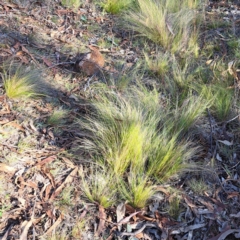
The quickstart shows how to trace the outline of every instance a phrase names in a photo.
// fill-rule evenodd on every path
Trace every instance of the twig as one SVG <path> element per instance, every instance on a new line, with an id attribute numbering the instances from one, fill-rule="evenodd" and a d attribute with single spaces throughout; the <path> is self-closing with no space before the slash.
<path id="1" fill-rule="evenodd" d="M 60 65 L 71 64 L 75 64 L 75 62 L 59 62 L 61 63 L 54 64 L 48 67 L 48 68 L 52 68 Z"/>
<path id="2" fill-rule="evenodd" d="M 211 152 L 212 157 L 213 155 L 213 130 L 212 121 L 211 117 L 212 117 L 208 108 L 207 109 L 209 120 L 210 127 L 211 131 L 210 134 L 210 138 Z"/>
<path id="3" fill-rule="evenodd" d="M 136 231 L 131 233 L 129 232 L 125 232 L 120 235 L 122 236 L 134 236 L 142 232 L 143 232 L 143 230 L 147 227 L 153 227 L 157 228 L 158 227 L 154 224 L 146 223 L 146 224 L 142 226 L 139 230 Z"/>
<path id="4" fill-rule="evenodd" d="M 226 120 L 226 124 L 230 122 L 235 120 L 236 119 L 240 116 L 240 114 L 238 114 L 238 115 L 231 119 L 227 121 Z"/>

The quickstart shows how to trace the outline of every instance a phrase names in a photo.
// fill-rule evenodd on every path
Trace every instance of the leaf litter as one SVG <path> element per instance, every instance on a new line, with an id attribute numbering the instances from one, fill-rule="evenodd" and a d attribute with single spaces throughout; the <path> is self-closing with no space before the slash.
<path id="1" fill-rule="evenodd" d="M 182 210 L 176 218 L 169 215 L 165 208 L 169 203 L 170 192 L 168 186 L 158 186 L 158 193 L 147 208 L 141 211 L 130 206 L 126 203 L 105 210 L 101 205 L 95 206 L 87 205 L 81 201 L 80 177 L 82 169 L 82 161 L 66 154 L 66 150 L 74 146 L 74 127 L 69 127 L 76 115 L 90 110 L 72 94 L 79 89 L 83 89 L 87 80 L 81 73 L 69 81 L 76 87 L 69 89 L 63 89 L 69 79 L 68 75 L 74 73 L 72 65 L 78 52 L 87 52 L 87 45 L 107 40 L 112 44 L 106 44 L 103 52 L 108 63 L 118 60 L 125 61 L 130 67 L 136 62 L 137 58 L 141 58 L 139 49 L 132 46 L 132 40 L 124 37 L 119 45 L 113 40 L 123 33 L 109 31 L 109 26 L 113 25 L 115 20 L 113 16 L 103 14 L 97 10 L 93 10 L 93 5 L 87 1 L 81 8 L 76 11 L 65 8 L 54 2 L 9 3 L 5 1 L 0 3 L 1 26 L 0 39 L 0 63 L 14 60 L 23 65 L 32 65 L 45 71 L 44 76 L 56 89 L 56 101 L 71 109 L 72 119 L 70 116 L 68 124 L 59 129 L 54 129 L 43 123 L 59 103 L 52 104 L 50 100 L 34 100 L 30 102 L 12 101 L 4 95 L 0 95 L 0 179 L 1 186 L 0 209 L 0 239 L 37 239 L 50 235 L 58 229 L 65 231 L 73 228 L 77 221 L 86 220 L 86 226 L 74 236 L 69 235 L 66 239 L 101 239 L 104 235 L 108 239 L 175 239 L 204 239 L 213 240 L 240 239 L 239 219 L 240 215 L 239 200 L 240 196 L 239 185 L 239 164 L 236 159 L 228 160 L 220 150 L 219 143 L 228 148 L 238 145 L 232 133 L 226 131 L 224 124 L 215 125 L 215 130 L 206 128 L 199 139 L 205 142 L 209 142 L 207 138 L 211 133 L 217 158 L 221 164 L 217 163 L 213 172 L 206 172 L 206 180 L 210 186 L 220 186 L 209 191 L 205 191 L 201 196 L 193 193 L 185 184 L 175 184 L 182 196 L 180 203 Z M 75 186 L 70 203 L 61 203 L 64 199 L 62 195 L 65 188 L 71 185 Z M 216 2 L 212 1 L 209 6 L 213 10 L 219 7 L 229 7 L 227 1 Z M 237 69 L 232 64 L 229 68 L 230 74 L 238 81 Z M 207 145 L 206 149 L 205 160 L 210 161 L 209 153 L 212 146 Z M 105 68 L 111 72 L 119 73 L 115 67 L 110 64 Z M 198 124 L 203 128 L 208 125 L 208 119 Z M 99 25 L 97 30 L 91 28 L 96 21 Z M 3 93 L 3 85 L 0 81 L 0 93 Z M 234 173 L 227 174 L 226 167 Z M 192 177 L 190 173 L 183 182 Z M 68 64 L 56 65 L 62 62 L 68 62 Z M 20 19 L 18 24 L 14 18 Z M 29 136 L 30 140 L 23 142 Z M 215 176 L 219 176 L 217 182 Z M 83 99 L 85 95 L 81 92 Z"/>

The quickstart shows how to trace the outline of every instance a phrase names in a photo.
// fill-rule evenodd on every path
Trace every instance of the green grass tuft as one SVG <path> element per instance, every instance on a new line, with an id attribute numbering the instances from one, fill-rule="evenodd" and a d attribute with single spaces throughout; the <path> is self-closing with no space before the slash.
<path id="1" fill-rule="evenodd" d="M 188 185 L 190 188 L 194 193 L 195 194 L 200 195 L 204 195 L 204 191 L 205 192 L 209 190 L 209 186 L 201 179 L 192 179 L 188 181 Z"/>
<path id="2" fill-rule="evenodd" d="M 48 124 L 54 126 L 58 126 L 64 124 L 68 115 L 68 111 L 63 109 L 57 109 L 59 110 L 54 110 L 54 111 L 50 117 L 48 118 L 47 123 Z"/>
<path id="3" fill-rule="evenodd" d="M 151 72 L 155 74 L 160 77 L 164 77 L 165 74 L 169 71 L 170 67 L 170 55 L 166 53 L 163 53 L 159 52 L 153 57 L 154 56 L 150 56 L 146 53 L 144 53 L 145 60 L 147 67 L 150 71 Z"/>
<path id="4" fill-rule="evenodd" d="M 107 170 L 100 169 L 98 168 L 94 169 L 92 166 L 90 169 L 91 170 L 91 174 L 89 174 L 86 178 L 86 174 L 82 174 L 81 179 L 82 177 L 81 186 L 82 190 L 85 196 L 90 202 L 97 203 L 104 207 L 105 208 L 107 208 L 113 205 L 116 201 L 116 182 Z"/>
<path id="5" fill-rule="evenodd" d="M 203 116 L 206 112 L 207 108 L 211 107 L 214 103 L 214 99 L 212 98 L 205 98 L 204 94 L 199 95 L 201 96 L 196 96 L 192 94 L 188 94 L 188 96 L 179 106 L 177 102 L 176 106 L 177 105 L 173 111 L 173 118 L 175 123 L 172 129 L 175 132 L 179 132 L 186 133 L 189 129 L 199 117 Z"/>
<path id="6" fill-rule="evenodd" d="M 181 114 L 176 115 L 169 105 L 162 104 L 160 100 L 160 94 L 154 89 L 150 91 L 145 87 L 139 84 L 135 86 L 130 87 L 121 93 L 115 91 L 102 84 L 94 89 L 97 99 L 92 101 L 95 109 L 95 113 L 80 121 L 81 129 L 87 133 L 86 138 L 82 140 L 82 148 L 89 153 L 98 164 L 108 168 L 108 175 L 113 176 L 120 182 L 121 188 L 118 189 L 120 195 L 134 206 L 142 207 L 154 192 L 154 184 L 149 185 L 149 179 L 154 179 L 155 182 L 163 182 L 187 167 L 186 161 L 193 156 L 196 150 L 188 141 L 180 140 L 180 134 L 182 130 L 186 130 L 202 112 L 198 110 L 191 118 L 190 122 L 180 125 L 178 130 L 173 127 L 178 123 Z M 91 187 L 85 192 L 92 201 L 98 199 L 98 197 L 92 197 Z M 94 186 L 94 192 L 101 192 L 95 184 L 85 185 L 87 186 Z M 182 108 L 183 116 L 190 117 L 185 113 L 188 109 Z M 124 183 L 126 174 L 130 174 L 128 181 Z M 175 114 L 169 122 L 168 117 Z"/>
<path id="7" fill-rule="evenodd" d="M 160 44 L 163 48 L 172 52 L 187 51 L 195 52 L 195 54 L 198 54 L 198 49 L 197 45 L 198 33 L 197 26 L 194 26 L 195 22 L 196 14 L 194 8 L 198 7 L 198 1 L 193 1 L 196 3 L 192 5 L 191 1 L 186 0 L 176 3 L 176 0 L 167 0 L 163 1 L 151 0 L 137 0 L 138 8 L 132 10 L 126 14 L 126 18 L 128 23 L 132 26 L 133 30 L 137 31 L 141 35 L 145 36 L 154 42 Z"/>
<path id="8" fill-rule="evenodd" d="M 154 185 L 149 181 L 148 177 L 144 176 L 134 173 L 130 173 L 130 175 L 127 180 L 127 182 L 126 182 L 122 180 L 119 184 L 119 191 L 122 196 L 122 198 L 134 207 L 138 208 L 142 208 L 146 206 L 148 200 L 153 196 L 156 191 L 155 185 Z"/>
<path id="9" fill-rule="evenodd" d="M 81 5 L 82 1 L 80 0 L 61 0 L 61 4 L 66 7 L 78 9 L 77 8 Z"/>
<path id="10" fill-rule="evenodd" d="M 101 5 L 103 6 L 104 10 L 108 12 L 109 13 L 113 14 L 117 14 L 125 10 L 130 7 L 133 2 L 133 0 L 105 0 Z"/>
<path id="11" fill-rule="evenodd" d="M 7 96 L 8 97 L 12 99 L 22 99 L 35 98 L 39 97 L 44 96 L 43 91 L 44 93 L 44 86 L 39 78 L 39 72 L 35 71 L 27 71 L 23 68 L 19 67 L 13 74 L 11 70 L 10 69 L 9 73 L 6 72 L 2 74 L 4 88 Z"/>
<path id="12" fill-rule="evenodd" d="M 226 87 L 224 87 L 224 83 L 214 83 L 216 84 L 206 85 L 200 86 L 202 94 L 204 98 L 213 102 L 211 108 L 211 109 L 218 120 L 222 121 L 226 120 L 229 115 L 232 106 L 232 102 L 234 93 L 233 89 L 230 89 Z"/>
<path id="13" fill-rule="evenodd" d="M 181 196 L 174 194 L 169 200 L 169 210 L 168 208 L 169 215 L 175 219 L 177 219 L 182 211 L 184 211 L 184 209 L 180 206 L 181 200 Z"/>

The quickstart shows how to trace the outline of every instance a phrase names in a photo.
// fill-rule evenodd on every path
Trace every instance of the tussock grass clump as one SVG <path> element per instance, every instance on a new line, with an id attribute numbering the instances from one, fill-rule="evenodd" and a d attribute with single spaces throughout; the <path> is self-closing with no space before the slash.
<path id="1" fill-rule="evenodd" d="M 77 8 L 81 5 L 82 1 L 80 0 L 61 0 L 61 4 L 66 7 L 78 9 Z"/>
<path id="2" fill-rule="evenodd" d="M 89 131 L 93 134 L 93 138 L 84 140 L 84 148 L 94 153 L 100 154 L 104 160 L 103 164 L 107 164 L 117 176 L 123 175 L 126 171 L 127 168 L 131 166 L 132 169 L 143 168 L 146 158 L 146 153 L 151 144 L 152 135 L 155 135 L 158 122 L 157 116 L 159 115 L 158 98 L 157 92 L 151 93 L 146 91 L 142 92 L 136 88 L 129 90 L 126 97 L 121 95 L 119 93 L 102 88 L 98 89 L 98 100 L 93 102 L 96 110 L 96 115 L 88 117 L 86 122 L 81 124 L 83 128 Z"/>
<path id="3" fill-rule="evenodd" d="M 146 53 L 144 53 L 144 59 L 146 63 L 148 69 L 153 73 L 160 77 L 164 77 L 165 74 L 169 71 L 170 67 L 171 58 L 169 54 L 165 53 L 158 52 L 156 55 L 157 56 L 150 56 Z"/>
<path id="4" fill-rule="evenodd" d="M 224 83 L 216 83 L 208 85 L 199 86 L 201 93 L 204 97 L 212 102 L 211 110 L 212 110 L 214 115 L 216 116 L 218 120 L 222 121 L 226 120 L 229 115 L 232 105 L 232 101 L 234 96 L 234 92 L 233 89 L 230 89 L 225 86 L 225 87 L 223 86 L 227 84 L 223 82 Z"/>
<path id="5" fill-rule="evenodd" d="M 117 14 L 123 11 L 124 10 L 126 10 L 133 2 L 133 0 L 105 0 L 101 5 L 103 6 L 104 10 L 112 14 Z"/>
<path id="6" fill-rule="evenodd" d="M 85 196 L 90 202 L 97 203 L 104 207 L 105 208 L 107 208 L 113 205 L 116 201 L 116 191 L 117 187 L 116 184 L 116 180 L 111 176 L 111 172 L 109 172 L 105 169 L 103 169 L 91 167 L 90 170 L 91 172 L 87 174 L 88 178 L 83 172 L 81 175 L 82 180 L 81 183 L 81 187 L 83 192 Z"/>
<path id="7" fill-rule="evenodd" d="M 141 175 L 132 172 L 127 179 L 127 182 L 121 180 L 119 184 L 119 191 L 123 199 L 127 200 L 127 202 L 133 206 L 138 208 L 142 208 L 146 206 L 147 202 L 151 196 L 153 196 L 156 191 L 156 188 L 154 184 L 150 181 L 148 177 Z"/>
<path id="8" fill-rule="evenodd" d="M 155 0 L 137 0 L 138 8 L 135 9 L 128 12 L 126 16 L 127 21 L 132 27 L 136 31 L 140 34 L 148 38 L 154 42 L 160 44 L 164 49 L 169 50 L 174 53 L 181 51 L 187 51 L 196 52 L 198 33 L 197 27 L 193 26 L 196 18 L 196 12 L 193 10 L 199 6 L 199 1 L 190 1 L 186 0 L 182 1 L 168 0 L 159 1 Z"/>
<path id="9" fill-rule="evenodd" d="M 168 136 L 167 132 L 158 136 L 157 136 L 152 147 L 151 156 L 149 153 L 149 165 L 147 170 L 149 175 L 154 177 L 158 181 L 162 183 L 163 181 L 167 180 L 175 174 L 178 173 L 185 168 L 187 168 L 187 164 L 184 160 L 191 158 L 197 150 L 190 146 L 190 143 L 184 141 L 180 143 L 177 142 L 178 133 L 175 133 L 175 136 L 171 137 Z"/>
<path id="10" fill-rule="evenodd" d="M 160 95 L 155 88 L 151 91 L 140 84 L 130 87 L 121 93 L 109 88 L 102 84 L 95 88 L 96 98 L 92 100 L 95 110 L 93 114 L 80 121 L 81 130 L 86 132 L 86 138 L 82 140 L 82 144 L 81 148 L 90 153 L 93 159 L 104 168 L 108 168 L 104 180 L 115 178 L 119 184 L 118 192 L 123 199 L 128 201 L 136 207 L 143 207 L 149 198 L 153 195 L 155 187 L 155 183 L 160 183 L 187 168 L 187 160 L 191 158 L 196 152 L 196 148 L 192 147 L 190 142 L 181 138 L 182 131 L 186 131 L 203 112 L 199 110 L 201 107 L 205 108 L 201 98 L 198 100 L 203 104 L 196 107 L 199 109 L 191 115 L 185 105 L 180 109 L 184 112 L 178 112 L 173 110 L 171 104 L 162 103 L 160 99 Z M 98 196 L 93 197 L 92 188 L 100 195 L 101 190 L 97 186 L 105 186 L 104 191 L 106 188 L 105 184 L 90 180 L 89 184 L 85 179 L 85 193 L 91 201 L 101 201 Z M 182 116 L 183 120 L 178 126 L 177 123 Z M 191 105 L 191 109 L 193 109 L 193 103 L 190 99 Z M 95 176 L 96 180 L 102 178 Z"/>
<path id="11" fill-rule="evenodd" d="M 63 109 L 56 109 L 58 110 L 54 110 L 51 116 L 48 118 L 47 123 L 50 125 L 54 126 L 63 125 L 66 121 L 66 119 L 69 113 L 67 110 Z"/>
<path id="12" fill-rule="evenodd" d="M 187 182 L 189 183 L 187 183 L 190 188 L 195 194 L 200 195 L 204 195 L 204 191 L 205 192 L 209 190 L 209 186 L 205 183 L 203 179 L 192 179 Z"/>
<path id="13" fill-rule="evenodd" d="M 173 127 L 174 132 L 182 131 L 180 132 L 185 133 L 186 133 L 190 126 L 192 126 L 197 119 L 205 113 L 206 113 L 206 109 L 210 107 L 214 104 L 214 98 L 206 98 L 204 94 L 202 94 L 198 96 L 196 96 L 190 93 L 186 99 L 180 105 L 176 104 L 173 115 L 174 121 L 175 123 Z"/>
<path id="14" fill-rule="evenodd" d="M 177 219 L 182 211 L 183 211 L 185 210 L 181 207 L 180 202 L 181 204 L 181 196 L 176 195 L 174 194 L 169 200 L 169 207 L 168 209 L 169 215 L 175 219 Z"/>
<path id="15" fill-rule="evenodd" d="M 35 98 L 39 97 L 44 96 L 45 86 L 42 81 L 39 77 L 39 72 L 37 71 L 33 71 L 27 70 L 22 67 L 19 67 L 15 70 L 10 69 L 8 73 L 6 70 L 3 74 L 1 74 L 3 81 L 4 88 L 6 93 L 7 97 L 14 99 L 22 99 Z"/>

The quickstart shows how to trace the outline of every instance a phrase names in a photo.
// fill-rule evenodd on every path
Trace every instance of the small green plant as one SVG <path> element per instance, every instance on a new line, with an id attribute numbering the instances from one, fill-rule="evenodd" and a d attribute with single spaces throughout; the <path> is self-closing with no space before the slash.
<path id="1" fill-rule="evenodd" d="M 138 8 L 127 13 L 126 18 L 134 30 L 140 34 L 159 44 L 164 48 L 174 53 L 181 51 L 188 51 L 195 46 L 197 46 L 197 42 L 198 34 L 197 27 L 193 32 L 193 25 L 196 18 L 196 14 L 192 8 L 197 7 L 198 3 L 194 4 L 190 4 L 190 1 L 186 0 L 177 2 L 177 4 L 175 0 L 166 0 L 162 1 L 152 0 L 137 0 Z M 196 48 L 194 47 L 194 52 L 196 52 Z M 191 46 L 189 50 L 189 48 L 189 42 Z"/>
<path id="2" fill-rule="evenodd" d="M 169 210 L 168 208 L 169 215 L 175 219 L 177 219 L 182 211 L 183 210 L 180 205 L 181 201 L 181 197 L 176 195 L 175 193 L 174 195 L 170 197 L 169 202 Z"/>
<path id="3" fill-rule="evenodd" d="M 237 150 L 237 149 L 236 145 L 230 143 L 230 145 L 229 146 L 224 144 L 220 142 L 218 142 L 219 154 L 221 157 L 223 161 L 223 162 L 227 162 L 233 164 L 234 162 L 234 155 Z M 227 166 L 226 167 L 227 169 Z"/>
<path id="4" fill-rule="evenodd" d="M 50 117 L 48 118 L 47 123 L 48 124 L 54 126 L 58 126 L 64 124 L 66 121 L 66 119 L 68 115 L 68 111 L 63 109 L 56 109 L 58 110 L 54 110 L 54 111 Z"/>
<path id="5" fill-rule="evenodd" d="M 20 161 L 22 158 L 23 157 L 18 156 L 20 155 L 15 152 L 12 152 L 10 153 L 9 154 L 4 156 L 4 162 L 9 164 L 11 166 L 17 165 L 15 164 Z"/>
<path id="6" fill-rule="evenodd" d="M 168 131 L 164 132 L 155 138 L 152 142 L 151 150 L 151 154 L 149 154 L 148 173 L 149 176 L 153 176 L 157 182 L 161 182 L 161 183 L 171 177 L 175 174 L 188 167 L 186 163 L 184 165 L 184 160 L 189 158 L 194 155 L 196 149 L 190 146 L 189 142 L 184 142 L 178 143 L 178 133 L 174 133 L 172 138 L 168 135 L 170 135 Z"/>
<path id="7" fill-rule="evenodd" d="M 183 6 L 191 9 L 195 9 L 199 8 L 199 7 L 203 1 L 201 0 L 186 0 L 184 1 L 183 2 Z"/>
<path id="8" fill-rule="evenodd" d="M 39 239 L 43 240 L 62 240 L 69 239 L 70 236 L 68 234 L 64 233 L 57 233 L 53 232 L 55 233 L 49 234 L 52 236 L 44 236 Z"/>
<path id="9" fill-rule="evenodd" d="M 83 174 L 82 173 L 81 180 L 82 178 L 81 187 L 83 192 L 86 198 L 91 202 L 100 204 L 102 207 L 107 208 L 111 206 L 116 202 L 116 180 L 115 182 L 112 176 L 111 178 L 111 172 L 104 170 L 99 168 L 95 169 L 92 167 L 90 168 L 91 172 L 87 177 Z"/>
<path id="10" fill-rule="evenodd" d="M 84 218 L 80 220 L 77 220 L 77 221 L 73 227 L 71 232 L 72 236 L 76 239 L 81 239 L 84 237 L 82 236 L 85 228 L 89 220 L 89 219 Z"/>
<path id="11" fill-rule="evenodd" d="M 81 5 L 82 1 L 80 0 L 61 0 L 61 4 L 66 7 L 78 9 L 77 8 Z"/>
<path id="12" fill-rule="evenodd" d="M 230 30 L 231 23 L 229 21 L 225 21 L 222 17 L 219 17 L 219 14 L 212 14 L 214 15 L 209 15 L 207 25 L 208 29 L 217 29 L 227 27 L 229 27 Z"/>
<path id="13" fill-rule="evenodd" d="M 123 11 L 124 10 L 125 10 L 132 4 L 133 0 L 105 0 L 102 4 L 103 7 L 105 11 L 106 11 L 113 14 L 117 14 Z"/>
<path id="14" fill-rule="evenodd" d="M 9 98 L 16 99 L 23 99 L 34 98 L 44 96 L 43 91 L 44 93 L 44 86 L 42 83 L 41 79 L 39 79 L 39 72 L 35 71 L 27 71 L 24 69 L 20 67 L 19 67 L 15 70 L 10 69 L 8 73 L 1 74 L 3 81 L 3 83 L 6 94 Z"/>
<path id="15" fill-rule="evenodd" d="M 82 145 L 81 148 L 88 152 L 97 163 L 108 168 L 108 174 L 115 177 L 120 183 L 120 187 L 118 191 L 124 199 L 129 201 L 134 206 L 143 207 L 154 192 L 154 188 L 149 183 L 149 179 L 154 179 L 155 182 L 163 182 L 186 167 L 185 161 L 193 156 L 196 149 L 191 146 L 190 142 L 180 140 L 180 131 L 170 131 L 179 120 L 173 118 L 171 122 L 168 118 L 172 112 L 170 105 L 162 105 L 159 101 L 159 94 L 154 87 L 151 91 L 140 83 L 135 86 L 130 86 L 120 93 L 102 84 L 96 85 L 93 91 L 96 97 L 93 101 L 93 105 L 95 109 L 94 113 L 80 121 L 81 131 L 85 131 L 87 134 L 85 139 L 81 140 Z M 97 201 L 100 196 L 94 197 L 91 191 L 99 193 L 102 191 L 97 189 L 98 184 L 85 183 L 85 191 L 89 199 Z M 128 173 L 130 177 L 124 182 Z"/>
<path id="16" fill-rule="evenodd" d="M 217 119 L 221 121 L 226 119 L 229 115 L 231 109 L 233 96 L 234 93 L 233 90 L 226 87 L 224 87 L 224 83 L 216 83 L 214 84 L 201 86 L 202 90 L 201 89 L 202 93 L 201 94 L 207 99 L 212 101 L 212 106 L 211 108 Z"/>
<path id="17" fill-rule="evenodd" d="M 179 90 L 185 89 L 189 89 L 191 86 L 191 84 L 194 79 L 194 71 L 195 67 L 194 65 L 194 61 L 192 57 L 184 59 L 182 62 L 177 59 L 177 58 L 173 56 L 171 60 L 171 69 L 172 73 L 170 76 L 170 80 L 172 80 L 173 79 L 177 86 L 178 86 Z"/>
<path id="18" fill-rule="evenodd" d="M 170 67 L 170 58 L 169 54 L 165 53 L 166 54 L 159 52 L 154 57 L 150 56 L 146 53 L 144 53 L 145 59 L 145 61 L 149 70 L 155 74 L 160 77 L 162 77 L 169 71 Z"/>
<path id="19" fill-rule="evenodd" d="M 73 204 L 72 200 L 74 188 L 73 186 L 67 186 L 69 187 L 65 187 L 61 193 L 60 196 L 58 203 L 58 205 L 59 205 L 62 206 L 60 205 L 72 206 Z"/>
<path id="20" fill-rule="evenodd" d="M 173 118 L 175 119 L 175 123 L 173 127 L 174 132 L 179 132 L 186 133 L 197 119 L 206 114 L 206 110 L 214 104 L 214 98 L 212 98 L 206 99 L 203 93 L 199 96 L 194 96 L 193 94 L 189 94 L 189 96 L 180 104 L 175 104 L 177 105 L 173 111 Z"/>
<path id="21" fill-rule="evenodd" d="M 9 210 L 10 210 L 11 206 L 9 202 L 9 205 L 1 204 L 0 205 L 1 205 L 0 208 L 0 218 L 2 218 L 3 214 Z"/>
<path id="22" fill-rule="evenodd" d="M 145 71 L 143 67 L 143 65 L 140 61 L 133 66 L 135 67 L 127 67 L 125 61 L 118 61 L 120 62 L 116 62 L 114 67 L 115 67 L 116 71 L 117 69 L 116 73 L 111 74 L 107 80 L 108 85 L 113 86 L 118 90 L 121 92 L 121 91 L 125 91 L 125 90 L 134 79 L 138 79 L 141 78 L 142 71 Z"/>
<path id="23" fill-rule="evenodd" d="M 128 178 L 128 181 L 126 182 L 122 180 L 121 181 L 119 185 L 119 192 L 123 199 L 128 201 L 128 203 L 137 208 L 142 208 L 146 206 L 147 202 L 154 194 L 156 190 L 155 191 L 155 187 L 148 179 L 148 177 L 137 174 L 132 172 Z"/>
<path id="24" fill-rule="evenodd" d="M 227 42 L 227 43 L 232 54 L 238 59 L 240 59 L 240 52 L 239 54 L 240 48 L 240 40 L 238 39 L 233 39 Z"/>
<path id="25" fill-rule="evenodd" d="M 27 137 L 19 139 L 17 147 L 18 147 L 18 152 L 20 153 L 24 153 L 24 152 L 35 148 L 37 144 L 33 138 L 29 136 L 27 136 Z"/>
<path id="26" fill-rule="evenodd" d="M 208 190 L 209 190 L 209 188 L 205 182 L 201 179 L 193 179 L 189 181 L 188 180 L 188 185 L 190 188 L 195 194 L 202 195 Z"/>
<path id="27" fill-rule="evenodd" d="M 0 219 L 3 215 L 3 214 L 11 208 L 10 193 L 12 191 L 14 191 L 14 186 L 10 183 L 7 182 L 4 175 L 1 175 L 0 178 Z"/>

